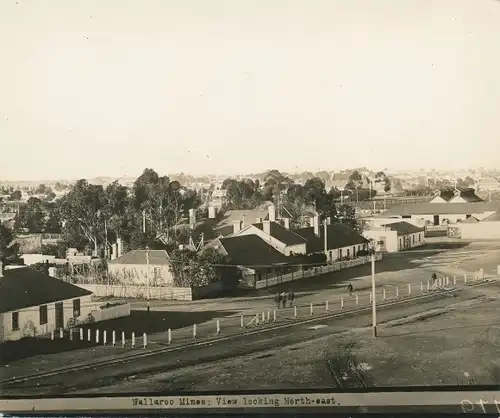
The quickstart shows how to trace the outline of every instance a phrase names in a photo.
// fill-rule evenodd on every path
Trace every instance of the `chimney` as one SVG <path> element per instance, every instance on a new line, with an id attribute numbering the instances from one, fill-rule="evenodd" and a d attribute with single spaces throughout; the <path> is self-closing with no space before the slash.
<path id="1" fill-rule="evenodd" d="M 283 221 L 284 225 L 283 225 L 286 229 L 290 229 L 290 219 L 288 218 L 283 218 Z"/>
<path id="2" fill-rule="evenodd" d="M 56 277 L 56 267 L 49 267 L 49 276 L 52 277 Z"/>
<path id="3" fill-rule="evenodd" d="M 268 207 L 269 221 L 274 222 L 276 219 L 276 209 L 274 205 L 271 205 Z"/>
<path id="4" fill-rule="evenodd" d="M 196 222 L 196 215 L 195 210 L 191 208 L 190 210 L 189 208 L 189 220 L 190 228 L 193 229 L 195 228 Z"/>
<path id="5" fill-rule="evenodd" d="M 262 223 L 262 218 L 258 217 L 257 219 L 256 217 L 256 223 Z"/>
<path id="6" fill-rule="evenodd" d="M 314 227 L 314 217 L 310 217 L 310 222 L 309 220 L 310 226 L 310 227 Z"/>
<path id="7" fill-rule="evenodd" d="M 263 232 L 269 235 L 271 235 L 271 230 L 270 232 L 271 225 L 271 221 L 263 221 Z"/>
<path id="8" fill-rule="evenodd" d="M 118 247 L 116 243 L 113 243 L 112 246 L 111 256 L 111 260 L 113 260 L 117 258 L 117 253 L 118 249 L 117 249 Z"/>
<path id="9" fill-rule="evenodd" d="M 319 226 L 319 216 L 316 216 L 311 219 L 313 219 L 313 223 L 314 231 L 315 235 L 318 236 L 320 235 Z"/>
<path id="10" fill-rule="evenodd" d="M 332 218 L 328 217 L 326 219 L 326 224 L 329 225 L 331 224 L 331 219 Z"/>
<path id="11" fill-rule="evenodd" d="M 215 219 L 216 215 L 216 208 L 212 206 L 211 205 L 208 209 L 208 218 L 211 219 Z"/>
<path id="12" fill-rule="evenodd" d="M 233 222 L 233 233 L 235 233 L 239 232 L 242 228 L 242 221 L 240 220 L 238 220 Z"/>
<path id="13" fill-rule="evenodd" d="M 117 243 L 116 241 L 117 247 L 117 257 L 120 257 L 122 255 L 123 251 L 123 242 L 121 238 L 117 238 Z"/>
<path id="14" fill-rule="evenodd" d="M 3 263 L 4 262 L 0 261 L 0 278 L 4 277 L 3 276 L 3 272 L 4 268 Z"/>

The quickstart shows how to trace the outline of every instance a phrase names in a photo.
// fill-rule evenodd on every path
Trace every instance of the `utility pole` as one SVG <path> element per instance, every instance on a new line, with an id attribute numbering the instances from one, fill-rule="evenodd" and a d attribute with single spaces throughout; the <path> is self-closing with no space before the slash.
<path id="1" fill-rule="evenodd" d="M 376 303 L 376 296 L 375 273 L 375 246 L 373 242 L 371 250 L 371 268 L 372 290 L 372 321 L 373 337 L 376 338 L 377 336 L 377 326 Z"/>
<path id="2" fill-rule="evenodd" d="M 149 307 L 150 290 L 149 287 L 150 286 L 149 275 L 149 266 L 150 258 L 149 247 L 146 247 L 146 266 L 147 264 L 146 277 L 147 295 L 147 301 Z"/>
<path id="3" fill-rule="evenodd" d="M 325 218 L 324 223 L 324 247 L 325 255 L 328 263 L 328 246 L 327 229 L 327 221 Z"/>
<path id="4" fill-rule="evenodd" d="M 146 231 L 146 221 L 145 210 L 143 210 L 142 213 L 143 223 L 142 221 L 143 225 L 143 233 L 147 232 Z"/>

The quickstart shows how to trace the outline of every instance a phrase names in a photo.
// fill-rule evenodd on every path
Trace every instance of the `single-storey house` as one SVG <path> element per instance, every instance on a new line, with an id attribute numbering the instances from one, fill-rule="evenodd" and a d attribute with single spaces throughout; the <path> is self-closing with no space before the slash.
<path id="1" fill-rule="evenodd" d="M 366 229 L 363 234 L 366 238 L 375 240 L 380 248 L 381 252 L 396 252 L 420 246 L 425 243 L 425 229 L 414 225 L 405 221 L 400 221 L 398 222 L 394 222 L 370 229 Z"/>
<path id="2" fill-rule="evenodd" d="M 472 216 L 480 220 L 492 215 L 500 209 L 500 202 L 449 203 L 432 203 L 421 203 L 401 205 L 395 206 L 381 213 L 378 218 L 390 219 L 399 218 L 418 226 L 434 225 L 436 226 L 463 221 Z"/>
<path id="3" fill-rule="evenodd" d="M 15 340 L 30 336 L 45 334 L 61 328 L 66 328 L 67 322 L 70 318 L 85 319 L 92 310 L 91 299 L 92 292 L 63 281 L 38 272 L 27 267 L 4 270 L 0 264 L 0 342 Z"/>
<path id="4" fill-rule="evenodd" d="M 438 189 L 434 191 L 435 197 L 429 203 L 468 203 L 481 202 L 483 201 L 480 197 L 476 195 L 474 188 L 456 188 L 454 189 L 448 189 L 440 190 Z"/>
<path id="5" fill-rule="evenodd" d="M 241 221 L 236 221 L 234 225 L 234 231 L 231 236 L 257 235 L 281 253 L 287 256 L 291 255 L 304 254 L 307 252 L 306 245 L 307 240 L 292 230 L 289 229 L 289 219 L 286 218 L 283 225 L 275 221 L 271 221 L 267 220 L 247 226 L 242 228 L 242 224 Z"/>
<path id="6" fill-rule="evenodd" d="M 269 219 L 269 211 L 266 207 L 265 209 L 239 210 L 232 210 L 228 211 L 223 215 L 223 219 L 213 228 L 217 236 L 226 236 L 232 234 L 234 231 L 234 224 L 239 221 L 242 229 L 243 228 L 257 222 L 261 222 Z"/>
<path id="7" fill-rule="evenodd" d="M 170 258 L 165 250 L 134 250 L 126 253 L 115 259 L 108 262 L 108 273 L 112 278 L 125 283 L 137 285 L 146 285 L 148 281 L 148 273 L 149 275 L 149 286 L 171 286 L 173 282 L 173 277 L 170 271 Z M 148 251 L 149 253 L 149 264 L 148 261 Z"/>
<path id="8" fill-rule="evenodd" d="M 212 247 L 231 258 L 231 263 L 238 266 L 242 272 L 245 281 L 256 281 L 297 270 L 299 270 L 302 259 L 284 255 L 259 236 L 255 234 L 235 236 L 214 239 L 206 248 Z"/>
<path id="9" fill-rule="evenodd" d="M 473 222 L 462 222 L 456 226 L 459 230 L 459 235 L 462 239 L 477 240 L 500 239 L 500 211 L 499 211 L 479 221 Z"/>
<path id="10" fill-rule="evenodd" d="M 369 240 L 364 237 L 359 233 L 342 223 L 336 224 L 319 225 L 319 220 L 316 216 L 313 222 L 313 226 L 292 230 L 297 234 L 306 239 L 306 252 L 308 255 L 322 253 L 326 254 L 328 262 L 333 262 L 341 260 L 356 258 L 359 251 L 367 251 Z"/>

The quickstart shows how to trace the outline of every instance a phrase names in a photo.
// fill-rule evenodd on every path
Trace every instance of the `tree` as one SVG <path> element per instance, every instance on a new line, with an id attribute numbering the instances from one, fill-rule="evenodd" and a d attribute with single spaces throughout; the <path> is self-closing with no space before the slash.
<path id="1" fill-rule="evenodd" d="M 306 203 L 311 203 L 315 205 L 326 195 L 325 184 L 322 180 L 317 177 L 313 177 L 312 179 L 308 179 L 303 186 L 304 196 Z"/>
<path id="2" fill-rule="evenodd" d="M 11 201 L 16 201 L 21 200 L 22 196 L 22 192 L 18 189 L 17 189 L 10 194 L 9 199 Z"/>
<path id="3" fill-rule="evenodd" d="M 14 242 L 14 236 L 13 231 L 7 228 L 0 223 L 0 261 L 4 262 L 7 261 L 12 261 L 18 258 L 19 254 L 19 244 Z"/>
<path id="4" fill-rule="evenodd" d="M 37 188 L 35 192 L 35 194 L 42 194 L 42 195 L 46 193 L 47 189 L 47 188 L 44 184 L 40 184 Z"/>
<path id="5" fill-rule="evenodd" d="M 61 215 L 65 222 L 64 229 L 67 233 L 70 231 L 78 236 L 80 232 L 85 236 L 89 243 L 93 248 L 95 256 L 98 251 L 98 245 L 103 235 L 103 218 L 101 213 L 105 207 L 105 195 L 102 186 L 90 184 L 84 178 L 77 181 L 70 192 L 61 199 L 60 207 Z"/>
<path id="6" fill-rule="evenodd" d="M 26 228 L 31 232 L 39 233 L 43 231 L 45 226 L 45 215 L 43 206 L 43 202 L 39 199 L 35 197 L 30 197 L 27 202 L 26 206 L 23 212 L 23 216 L 21 222 L 21 227 Z"/>
<path id="7" fill-rule="evenodd" d="M 355 231 L 362 232 L 362 227 L 360 223 L 357 219 L 354 206 L 346 204 L 342 204 L 337 206 L 337 216 L 336 221 L 344 224 L 348 226 Z"/>

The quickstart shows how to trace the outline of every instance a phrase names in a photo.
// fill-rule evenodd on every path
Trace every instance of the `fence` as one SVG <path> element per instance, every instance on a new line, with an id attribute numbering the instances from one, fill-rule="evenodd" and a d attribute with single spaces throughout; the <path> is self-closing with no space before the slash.
<path id="1" fill-rule="evenodd" d="M 91 313 L 94 318 L 96 322 L 104 321 L 118 318 L 130 315 L 130 302 L 125 304 L 115 305 L 110 305 L 108 306 L 104 305 L 92 311 Z"/>
<path id="2" fill-rule="evenodd" d="M 147 297 L 148 293 L 150 298 L 154 299 L 175 300 L 180 300 L 189 301 L 193 300 L 191 288 L 161 287 L 149 287 L 149 291 L 145 285 L 107 285 L 85 284 L 75 284 L 78 286 L 89 291 L 94 293 L 95 296 L 101 297 L 105 297 L 109 296 L 121 298 L 142 298 Z"/>
<path id="3" fill-rule="evenodd" d="M 259 289 L 287 282 L 316 276 L 334 271 L 357 266 L 369 263 L 371 260 L 371 256 L 364 256 L 352 260 L 336 262 L 322 266 L 314 267 L 310 269 L 303 269 L 298 271 L 260 280 L 255 282 L 255 288 Z M 374 258 L 378 261 L 382 259 L 382 254 L 378 253 Z"/>

